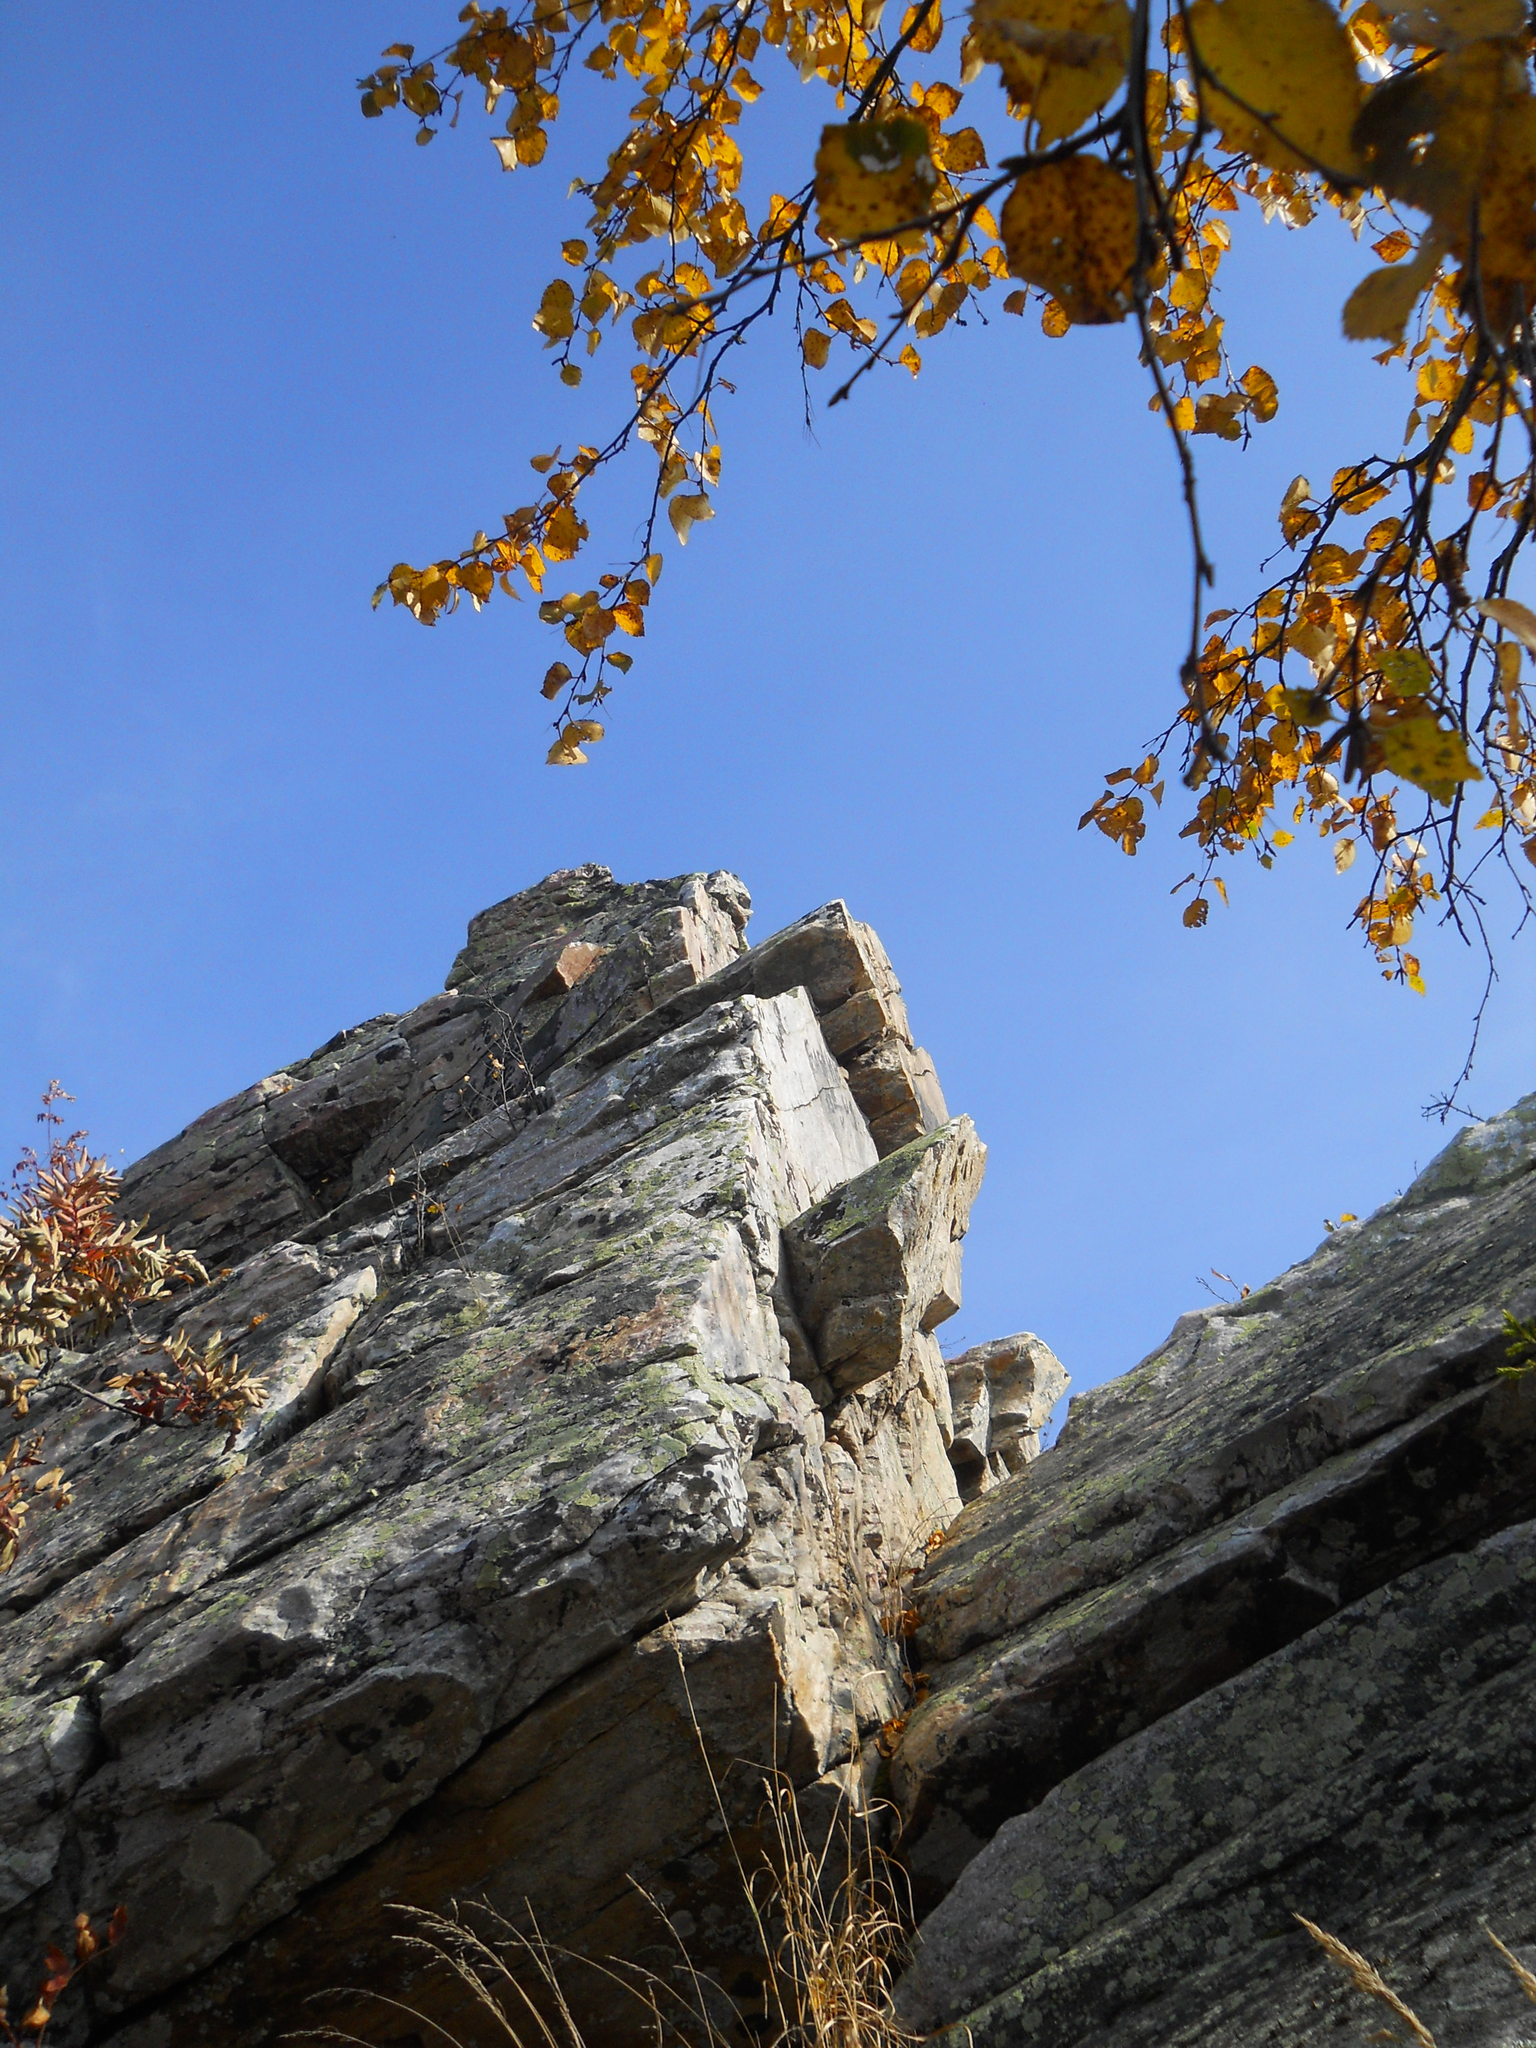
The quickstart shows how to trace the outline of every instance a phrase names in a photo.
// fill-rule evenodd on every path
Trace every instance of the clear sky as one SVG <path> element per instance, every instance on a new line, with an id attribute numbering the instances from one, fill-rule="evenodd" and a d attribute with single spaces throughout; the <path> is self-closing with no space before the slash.
<path id="1" fill-rule="evenodd" d="M 1129 862 L 1077 824 L 1107 767 L 1138 759 L 1172 708 L 1187 563 L 1171 461 L 1125 327 L 1044 339 L 1032 314 L 941 336 L 916 383 L 897 370 L 804 431 L 785 335 L 739 360 L 716 520 L 669 558 L 638 664 L 586 769 L 551 770 L 538 678 L 557 650 L 527 604 L 454 617 L 429 632 L 368 598 L 393 561 L 448 554 L 530 495 L 529 453 L 596 437 L 612 413 L 619 360 L 575 394 L 560 387 L 529 324 L 559 240 L 586 225 L 565 187 L 607 131 L 577 112 L 537 173 L 499 174 L 479 115 L 420 150 L 403 121 L 363 122 L 352 85 L 390 39 L 440 43 L 457 10 L 442 0 L 212 10 L 175 0 L 94 10 L 61 47 L 58 11 L 24 0 L 7 17 L 12 76 L 29 80 L 0 137 L 7 186 L 3 376 L 7 886 L 1 899 L 0 1133 L 19 1146 L 43 1083 L 62 1075 L 100 1146 L 132 1159 L 225 1096 L 371 1013 L 409 1007 L 439 986 L 471 913 L 558 867 L 599 859 L 627 879 L 730 866 L 755 892 L 757 937 L 835 895 L 882 933 L 954 1110 L 971 1112 L 992 1151 L 948 1348 L 1029 1327 L 1055 1346 L 1079 1388 L 1128 1367 L 1159 1341 L 1214 1267 L 1255 1285 L 1316 1246 L 1326 1217 L 1388 1199 L 1449 1135 L 1419 1113 L 1458 1071 L 1481 972 L 1453 940 L 1424 933 L 1427 999 L 1386 987 L 1346 926 L 1359 890 L 1305 839 L 1268 876 L 1244 872 L 1203 933 L 1183 931 L 1169 888 L 1193 863 L 1171 820 Z M 1230 263 L 1229 339 L 1280 379 L 1281 412 L 1246 451 L 1200 444 L 1221 602 L 1249 595 L 1286 482 L 1398 442 L 1406 391 L 1337 335 L 1337 306 L 1372 259 L 1336 227 L 1292 237 L 1276 226 Z M 1508 947 L 1470 1098 L 1489 1113 L 1536 1086 L 1530 953 Z M 826 104 L 771 60 L 756 115 L 782 188 L 803 177 Z M 623 549 L 647 478 L 637 467 L 589 504 Z"/>

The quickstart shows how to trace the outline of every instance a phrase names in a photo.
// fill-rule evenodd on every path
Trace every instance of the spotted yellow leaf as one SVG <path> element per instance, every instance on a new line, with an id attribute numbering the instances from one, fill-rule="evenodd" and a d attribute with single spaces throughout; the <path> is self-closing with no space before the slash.
<path id="1" fill-rule="evenodd" d="M 1000 228 L 1011 274 L 1050 293 L 1069 321 L 1078 324 L 1108 324 L 1124 320 L 1132 306 L 1132 276 L 1137 244 L 1138 212 L 1135 185 L 1097 157 L 1082 156 L 1048 164 L 1020 175 L 1003 210 Z"/>
<path id="2" fill-rule="evenodd" d="M 913 118 L 834 125 L 824 128 L 815 163 L 815 191 L 820 232 L 827 241 L 845 244 L 882 236 L 930 211 L 938 174 L 931 155 L 927 130 Z"/>
<path id="3" fill-rule="evenodd" d="M 1459 784 L 1482 779 L 1481 771 L 1472 763 L 1462 733 L 1442 727 L 1432 715 L 1418 714 L 1380 724 L 1372 723 L 1372 736 L 1380 745 L 1387 767 L 1441 802 L 1450 801 Z"/>

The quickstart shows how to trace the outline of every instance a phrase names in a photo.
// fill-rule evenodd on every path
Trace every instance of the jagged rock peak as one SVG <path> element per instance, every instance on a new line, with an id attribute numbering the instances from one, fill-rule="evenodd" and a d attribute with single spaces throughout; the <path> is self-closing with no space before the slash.
<path id="1" fill-rule="evenodd" d="M 618 883 L 607 866 L 587 864 L 554 872 L 535 885 L 490 907 L 471 918 L 466 943 L 454 960 L 445 985 L 450 990 L 471 990 L 489 981 L 512 985 L 525 977 L 534 959 L 553 942 L 574 937 L 597 947 L 626 930 L 645 929 L 657 942 L 675 934 L 706 974 L 727 963 L 746 943 L 742 936 L 751 914 L 751 895 L 739 878 L 723 870 L 635 884 Z"/>
<path id="2" fill-rule="evenodd" d="M 446 990 L 404 1015 L 374 1018 L 220 1104 L 129 1171 L 125 1207 L 204 1256 L 211 1286 L 139 1316 L 144 1334 L 226 1332 L 270 1395 L 231 1447 L 193 1434 L 145 1431 L 58 1382 L 28 1417 L 77 1486 L 72 1509 L 39 1521 L 0 1592 L 6 1651 L 0 1713 L 0 1978 L 19 1983 L 80 1908 L 124 1904 L 131 1930 L 49 2032 L 59 2048 L 262 2048 L 296 2027 L 357 2016 L 305 2001 L 347 1981 L 385 1987 L 466 2040 L 474 2020 L 400 1954 L 381 1903 L 484 1898 L 511 1916 L 534 1898 L 545 1933 L 596 1954 L 641 1955 L 656 1938 L 634 1876 L 691 1935 L 699 1965 L 726 1972 L 751 1939 L 701 1741 L 735 1830 L 751 1830 L 762 1794 L 743 1758 L 786 1765 L 811 1799 L 863 1798 L 882 1762 L 875 1738 L 903 1713 L 899 1571 L 958 1510 L 948 1381 L 935 1330 L 959 1305 L 959 1249 L 985 1156 L 968 1118 L 950 1118 L 879 939 L 835 901 L 746 951 L 747 890 L 724 872 L 629 885 L 590 866 L 557 874 L 475 918 Z M 589 2043 L 632 2040 L 634 2014 L 595 1981 L 581 1994 Z M 76 1384 L 103 1383 L 134 1350 L 132 1333 L 70 1364 Z M 378 2038 L 416 2040 L 397 2012 Z"/>

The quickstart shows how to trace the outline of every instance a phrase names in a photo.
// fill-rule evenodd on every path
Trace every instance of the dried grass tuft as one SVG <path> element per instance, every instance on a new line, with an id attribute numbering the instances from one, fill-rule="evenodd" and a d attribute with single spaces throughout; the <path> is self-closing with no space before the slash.
<path id="1" fill-rule="evenodd" d="M 1331 1959 L 1350 1975 L 1357 1989 L 1384 2004 L 1406 2025 L 1421 2048 L 1437 2048 L 1429 2029 L 1385 1981 L 1367 1958 L 1298 1913 L 1294 1917 Z"/>
<path id="2" fill-rule="evenodd" d="M 1434 2037 L 1425 2025 L 1386 1983 L 1374 1966 L 1363 1956 L 1298 1913 L 1294 1916 L 1333 1961 L 1346 1970 L 1359 1990 L 1389 2007 L 1409 2028 L 1421 2048 L 1435 2048 Z M 1484 1931 L 1527 1997 L 1536 2003 L 1536 1975 L 1520 1961 L 1494 1932 L 1485 1926 Z"/>
<path id="3" fill-rule="evenodd" d="M 587 2048 L 564 1986 L 571 1966 L 597 1971 L 636 2000 L 637 2017 L 655 2048 L 737 2048 L 744 2037 L 764 2048 L 913 2048 L 918 2038 L 900 2026 L 893 2007 L 894 1982 L 906 1958 L 912 1922 L 904 1876 L 873 1840 L 869 1814 L 844 1801 L 819 1840 L 809 1837 L 792 1780 L 775 1763 L 763 1773 L 768 1857 L 763 1867 L 749 1870 L 742 1858 L 706 1753 L 705 1764 L 762 1959 L 765 2011 L 748 2019 L 725 1990 L 697 1968 L 659 1900 L 636 1884 L 680 1958 L 675 1978 L 615 1957 L 595 1962 L 545 1938 L 530 1904 L 528 1933 L 485 1908 L 477 1909 L 474 1925 L 455 1906 L 452 1918 L 411 1907 L 395 1907 L 408 1925 L 397 1941 L 464 1988 L 489 2020 L 492 2039 L 519 2048 Z M 447 2048 L 468 2048 L 436 2021 L 381 1993 L 359 1990 L 348 1995 L 410 2016 Z M 369 2048 L 362 2038 L 331 2025 L 287 2037 Z M 703 1742 L 680 1653 L 679 1665 L 695 1734 Z M 857 1749 L 848 1777 L 857 1784 Z"/>

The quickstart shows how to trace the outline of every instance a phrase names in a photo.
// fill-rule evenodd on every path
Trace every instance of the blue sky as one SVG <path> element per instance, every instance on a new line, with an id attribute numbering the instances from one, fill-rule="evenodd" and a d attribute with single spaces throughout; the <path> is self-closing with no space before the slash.
<path id="1" fill-rule="evenodd" d="M 867 379 L 855 402 L 803 427 L 786 335 L 744 354 L 720 424 L 726 463 L 715 521 L 669 557 L 637 668 L 587 769 L 550 770 L 537 679 L 556 650 L 528 604 L 452 618 L 430 632 L 367 600 L 391 562 L 448 553 L 530 495 L 529 453 L 593 438 L 611 414 L 621 352 L 577 394 L 559 386 L 528 323 L 562 237 L 586 224 L 565 185 L 598 158 L 605 127 L 573 106 L 540 172 L 500 175 L 478 116 L 419 150 L 402 121 L 363 122 L 352 86 L 387 40 L 442 41 L 455 10 L 434 0 L 267 6 L 254 44 L 248 13 L 132 3 L 92 17 L 89 90 L 59 63 L 57 14 L 25 0 L 9 17 L 12 71 L 37 81 L 0 136 L 12 204 L 0 229 L 12 292 L 3 353 L 7 886 L 1 906 L 0 1129 L 24 1143 L 35 1094 L 61 1074 L 100 1145 L 132 1159 L 215 1101 L 376 1011 L 407 1008 L 439 985 L 472 913 L 559 866 L 600 859 L 625 879 L 731 866 L 754 890 L 758 937 L 834 895 L 881 931 L 954 1109 L 970 1111 L 992 1149 L 949 1348 L 1022 1327 L 1042 1334 L 1082 1387 L 1128 1367 L 1160 1340 L 1213 1266 L 1255 1285 L 1315 1246 L 1325 1217 L 1389 1198 L 1448 1136 L 1418 1112 L 1458 1071 L 1481 972 L 1453 940 L 1425 932 L 1426 1000 L 1386 987 L 1346 926 L 1357 892 L 1306 839 L 1267 877 L 1243 873 L 1204 933 L 1184 932 L 1168 889 L 1192 865 L 1171 819 L 1131 862 L 1076 826 L 1106 767 L 1139 758 L 1171 707 L 1187 576 L 1174 473 L 1125 328 L 1045 340 L 1032 316 L 951 332 L 925 348 L 924 375 Z M 1399 378 L 1336 338 L 1338 304 L 1372 260 L 1340 231 L 1268 229 L 1230 258 L 1229 339 L 1280 379 L 1281 412 L 1247 450 L 1200 446 L 1220 601 L 1241 603 L 1278 536 L 1273 509 L 1287 481 L 1395 443 L 1408 400 Z M 1507 948 L 1470 1098 L 1490 1112 L 1535 1086 L 1529 956 Z M 803 176 L 826 105 L 773 60 L 756 114 L 780 187 Z M 626 547 L 646 477 L 639 468 L 588 494 L 598 554 Z M 980 84 L 966 114 L 1005 140 Z"/>

